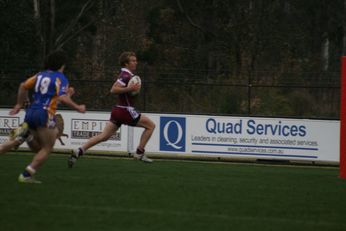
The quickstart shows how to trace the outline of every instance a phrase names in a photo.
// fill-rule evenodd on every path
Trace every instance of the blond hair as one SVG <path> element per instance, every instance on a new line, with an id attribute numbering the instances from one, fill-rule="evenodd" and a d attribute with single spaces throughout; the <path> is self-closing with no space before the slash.
<path id="1" fill-rule="evenodd" d="M 129 62 L 130 57 L 134 56 L 135 58 L 136 56 L 136 54 L 135 53 L 130 51 L 125 51 L 127 52 L 123 52 L 119 57 L 119 63 L 121 67 L 125 67 Z"/>

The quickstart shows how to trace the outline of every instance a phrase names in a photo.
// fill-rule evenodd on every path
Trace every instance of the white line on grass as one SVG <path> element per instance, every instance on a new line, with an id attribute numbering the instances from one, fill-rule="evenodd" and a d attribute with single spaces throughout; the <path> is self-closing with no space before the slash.
<path id="1" fill-rule="evenodd" d="M 221 161 L 195 160 L 173 159 L 154 159 L 154 163 L 152 164 L 155 164 L 155 162 L 174 162 L 195 163 L 210 164 L 231 165 L 256 166 L 273 167 L 297 168 L 303 168 L 324 169 L 338 169 L 338 166 L 332 166 L 324 165 L 326 166 L 306 165 L 284 164 L 279 164 L 257 163 L 253 163 L 234 161 Z M 116 160 L 132 160 L 134 159 L 129 157 L 123 156 L 106 156 L 88 155 L 86 154 L 83 158 L 99 159 Z M 9 153 L 9 155 L 16 155 L 27 156 L 32 154 L 34 154 L 30 152 L 24 153 L 15 153 L 11 152 L 13 153 Z M 56 154 L 52 153 L 51 156 L 57 156 L 61 157 L 61 156 L 65 157 L 67 155 L 65 154 Z"/>

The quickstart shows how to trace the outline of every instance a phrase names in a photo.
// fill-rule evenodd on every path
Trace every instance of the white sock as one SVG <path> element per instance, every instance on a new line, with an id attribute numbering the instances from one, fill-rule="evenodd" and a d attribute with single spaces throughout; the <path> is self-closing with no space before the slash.
<path id="1" fill-rule="evenodd" d="M 36 170 L 35 169 L 30 166 L 32 165 L 28 165 L 25 170 L 29 173 L 30 173 L 31 176 L 35 174 L 36 172 Z"/>

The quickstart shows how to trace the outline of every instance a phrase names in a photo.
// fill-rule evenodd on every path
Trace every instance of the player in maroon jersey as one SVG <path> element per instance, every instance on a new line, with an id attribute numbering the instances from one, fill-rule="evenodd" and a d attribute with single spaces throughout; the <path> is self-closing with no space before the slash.
<path id="1" fill-rule="evenodd" d="M 120 127 L 123 124 L 145 128 L 140 138 L 140 142 L 134 155 L 134 158 L 141 160 L 148 163 L 153 162 L 145 154 L 145 147 L 151 136 L 156 125 L 146 116 L 136 111 L 134 105 L 135 97 L 130 94 L 130 92 L 139 90 L 141 86 L 138 84 L 129 85 L 129 80 L 134 76 L 133 72 L 136 70 L 137 64 L 137 58 L 134 52 L 123 52 L 119 58 L 119 62 L 122 68 L 119 77 L 113 85 L 110 91 L 112 93 L 118 95 L 118 100 L 116 105 L 112 109 L 110 119 L 101 133 L 89 139 L 84 145 L 73 151 L 72 155 L 68 158 L 68 166 L 72 167 L 79 157 L 83 155 L 88 149 L 101 142 L 107 141 Z"/>

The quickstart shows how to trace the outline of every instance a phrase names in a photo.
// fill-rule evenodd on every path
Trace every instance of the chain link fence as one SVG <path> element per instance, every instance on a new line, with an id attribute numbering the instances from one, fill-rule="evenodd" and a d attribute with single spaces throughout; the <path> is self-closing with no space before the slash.
<path id="1" fill-rule="evenodd" d="M 151 74 L 144 71 L 141 76 L 143 82 L 141 92 L 137 99 L 136 107 L 139 111 L 146 112 L 226 115 L 307 118 L 329 119 L 339 119 L 340 93 L 340 73 L 335 72 L 313 73 L 293 73 L 259 72 L 239 73 L 233 78 L 229 78 L 229 73 L 216 73 L 188 70 L 156 70 L 155 79 L 151 78 Z M 111 110 L 112 105 L 116 104 L 117 97 L 109 93 L 115 79 L 114 75 L 110 79 L 102 80 L 81 79 L 71 73 L 67 73 L 71 85 L 75 87 L 76 91 L 74 98 L 78 103 L 86 103 L 88 110 Z M 0 107 L 11 107 L 16 101 L 16 95 L 19 84 L 23 79 L 14 74 L 0 77 L 1 84 Z"/>

